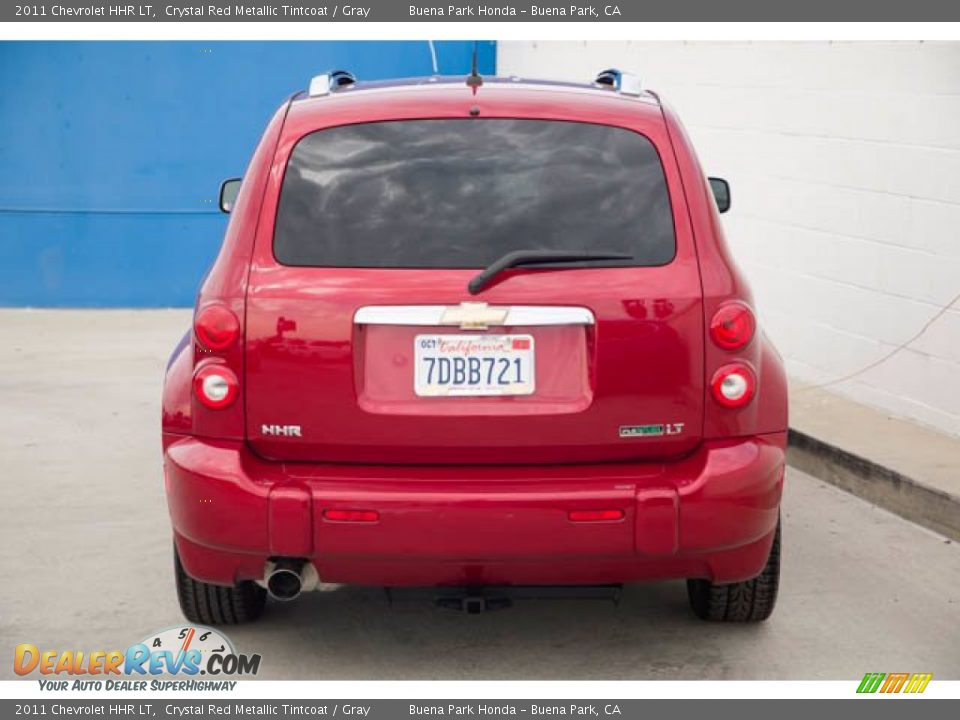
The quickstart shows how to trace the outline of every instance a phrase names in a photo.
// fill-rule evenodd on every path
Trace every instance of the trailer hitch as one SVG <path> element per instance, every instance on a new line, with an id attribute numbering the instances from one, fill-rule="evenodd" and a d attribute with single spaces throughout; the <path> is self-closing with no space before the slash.
<path id="1" fill-rule="evenodd" d="M 524 599 L 592 599 L 609 601 L 618 604 L 622 590 L 621 585 L 602 585 L 600 586 L 509 586 L 441 589 L 437 591 L 434 600 L 435 606 L 447 610 L 453 610 L 473 615 L 512 607 L 515 600 Z"/>
<path id="2" fill-rule="evenodd" d="M 459 594 L 441 594 L 435 598 L 436 606 L 443 609 L 459 611 L 465 614 L 479 614 L 490 611 L 504 609 L 511 607 L 513 603 L 511 598 L 502 594 L 493 594 L 487 593 L 482 590 L 468 590 Z"/>

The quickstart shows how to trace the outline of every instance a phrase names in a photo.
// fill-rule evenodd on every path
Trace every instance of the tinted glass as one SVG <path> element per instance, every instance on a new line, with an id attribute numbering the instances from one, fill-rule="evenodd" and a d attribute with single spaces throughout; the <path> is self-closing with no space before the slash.
<path id="1" fill-rule="evenodd" d="M 633 255 L 629 265 L 661 265 L 674 257 L 675 243 L 671 210 L 660 159 L 650 140 L 629 130 L 591 124 L 536 120 L 466 119 L 399 121 L 344 126 L 315 132 L 301 139 L 293 151 L 282 186 L 274 240 L 275 257 L 283 264 L 310 266 L 415 268 L 479 268 L 514 250 L 543 249 L 614 251 Z"/>

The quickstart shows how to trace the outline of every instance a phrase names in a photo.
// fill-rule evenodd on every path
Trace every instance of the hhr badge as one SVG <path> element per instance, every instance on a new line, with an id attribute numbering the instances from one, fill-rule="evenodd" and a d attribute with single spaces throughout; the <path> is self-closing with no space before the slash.
<path id="1" fill-rule="evenodd" d="M 678 435 L 682 433 L 685 423 L 670 423 L 666 424 L 660 424 L 620 426 L 618 435 L 622 438 L 645 437 L 651 437 L 669 435 Z"/>
<path id="2" fill-rule="evenodd" d="M 291 425 L 261 424 L 261 431 L 263 435 L 282 437 L 302 437 L 301 430 L 301 426 L 297 425 Z"/>

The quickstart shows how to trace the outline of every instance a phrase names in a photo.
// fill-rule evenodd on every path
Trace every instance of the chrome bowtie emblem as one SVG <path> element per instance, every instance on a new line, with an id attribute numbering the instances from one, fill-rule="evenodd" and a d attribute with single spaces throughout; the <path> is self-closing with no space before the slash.
<path id="1" fill-rule="evenodd" d="M 461 329 L 485 329 L 491 325 L 503 325 L 510 309 L 506 307 L 490 307 L 486 302 L 463 302 L 458 306 L 446 307 L 440 321 L 444 325 L 459 325 Z"/>

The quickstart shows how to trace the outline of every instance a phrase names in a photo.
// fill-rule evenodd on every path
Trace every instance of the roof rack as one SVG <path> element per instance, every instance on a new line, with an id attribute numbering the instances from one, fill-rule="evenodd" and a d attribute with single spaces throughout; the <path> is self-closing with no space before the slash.
<path id="1" fill-rule="evenodd" d="M 314 97 L 326 95 L 335 90 L 355 84 L 357 80 L 355 76 L 348 71 L 340 70 L 335 70 L 313 77 L 310 82 L 308 92 L 309 97 Z"/>
<path id="2" fill-rule="evenodd" d="M 609 88 L 622 94 L 637 96 L 641 95 L 643 91 L 642 84 L 639 76 L 631 73 L 626 73 L 614 68 L 610 68 L 602 71 L 595 77 L 594 84 Z"/>

